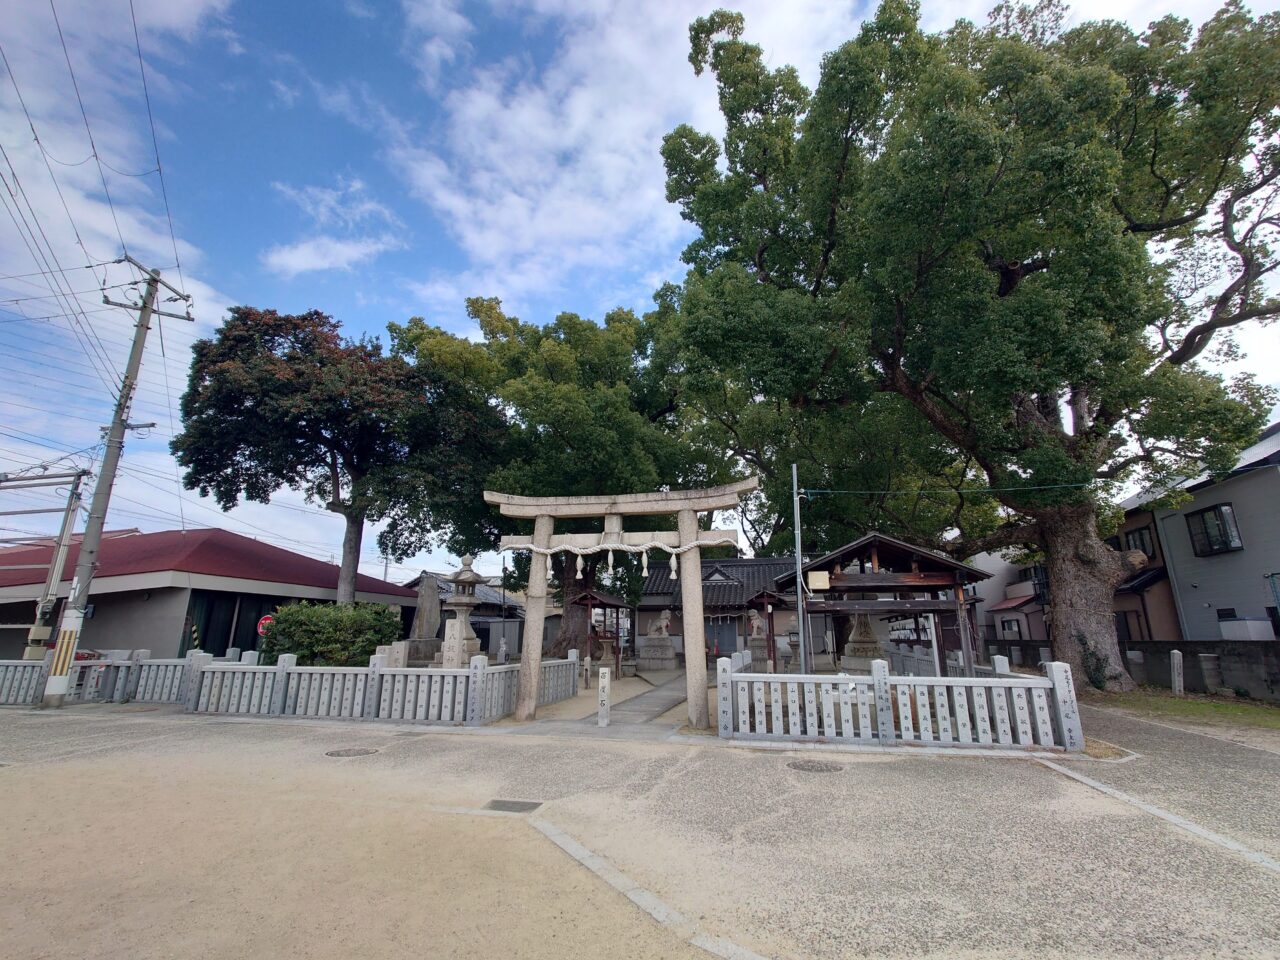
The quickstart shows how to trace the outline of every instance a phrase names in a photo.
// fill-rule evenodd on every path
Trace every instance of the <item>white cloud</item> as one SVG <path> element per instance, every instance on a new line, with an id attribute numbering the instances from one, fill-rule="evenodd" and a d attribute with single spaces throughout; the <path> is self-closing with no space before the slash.
<path id="1" fill-rule="evenodd" d="M 400 248 L 403 242 L 388 233 L 380 236 L 344 239 L 328 235 L 321 235 L 291 244 L 273 246 L 262 254 L 262 263 L 266 268 L 289 280 L 301 273 L 336 269 L 347 270 L 371 260 L 381 253 Z"/>
<path id="2" fill-rule="evenodd" d="M 400 221 L 389 208 L 369 196 L 365 184 L 359 179 L 338 177 L 335 187 L 308 186 L 296 187 L 280 182 L 272 182 L 272 188 L 296 205 L 317 225 L 323 227 L 339 226 L 349 229 L 371 222 L 379 222 L 391 226 L 402 226 Z"/>
<path id="3" fill-rule="evenodd" d="M 445 69 L 470 52 L 472 48 L 467 38 L 473 31 L 473 25 L 462 12 L 460 0 L 402 0 L 401 6 L 405 17 L 408 54 L 418 70 L 424 86 L 429 90 L 436 90 Z"/>

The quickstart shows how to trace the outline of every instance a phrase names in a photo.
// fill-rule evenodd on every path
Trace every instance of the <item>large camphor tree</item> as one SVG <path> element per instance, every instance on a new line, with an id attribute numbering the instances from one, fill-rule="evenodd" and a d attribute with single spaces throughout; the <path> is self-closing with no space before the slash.
<path id="1" fill-rule="evenodd" d="M 213 337 L 196 342 L 189 385 L 181 400 L 182 429 L 170 447 L 185 471 L 184 486 L 212 496 L 227 511 L 242 498 L 265 503 L 275 491 L 288 486 L 344 518 L 345 526 L 336 598 L 339 603 L 352 603 L 366 520 L 389 521 L 379 540 L 386 554 L 399 557 L 427 543 L 433 535 L 456 547 L 450 532 L 461 519 L 484 517 L 481 489 L 500 438 L 500 420 L 483 395 L 426 361 L 412 362 L 399 354 L 386 355 L 377 341 L 344 339 L 337 321 L 318 311 L 291 315 L 239 305 L 233 308 Z"/>
<path id="2" fill-rule="evenodd" d="M 758 46 L 742 41 L 743 17 L 721 10 L 691 25 L 692 65 L 715 76 L 725 127 L 722 141 L 681 125 L 663 140 L 669 196 L 700 232 L 684 255 L 691 268 L 679 300 L 686 348 L 756 402 L 836 412 L 866 405 L 874 392 L 900 397 L 981 479 L 1002 515 L 993 529 L 949 543 L 957 556 L 1012 546 L 1040 551 L 1048 569 L 1054 654 L 1101 687 L 1128 688 L 1111 615 L 1113 591 L 1145 558 L 1111 549 L 1099 534 L 1123 485 L 1159 486 L 1179 475 L 1226 468 L 1255 435 L 1275 397 L 1244 376 L 1227 381 L 1208 362 L 1233 350 L 1232 328 L 1274 318 L 1280 306 L 1266 284 L 1277 263 L 1280 91 L 1280 19 L 1230 3 L 1196 32 L 1186 21 L 1166 16 L 1140 34 L 1116 22 L 1088 23 L 1062 33 L 1063 9 L 1050 0 L 1032 8 L 998 7 L 985 29 L 963 21 L 941 35 L 921 32 L 914 2 L 886 0 L 857 36 L 824 57 L 817 90 L 806 90 L 791 67 L 769 68 Z"/>

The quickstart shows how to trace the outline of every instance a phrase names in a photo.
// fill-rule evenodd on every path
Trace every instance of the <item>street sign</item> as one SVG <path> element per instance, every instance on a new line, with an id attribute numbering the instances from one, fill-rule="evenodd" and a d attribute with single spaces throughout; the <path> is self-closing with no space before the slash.
<path id="1" fill-rule="evenodd" d="M 264 637 L 269 626 L 273 621 L 273 616 L 268 614 L 263 616 L 257 623 L 257 633 L 259 637 Z"/>

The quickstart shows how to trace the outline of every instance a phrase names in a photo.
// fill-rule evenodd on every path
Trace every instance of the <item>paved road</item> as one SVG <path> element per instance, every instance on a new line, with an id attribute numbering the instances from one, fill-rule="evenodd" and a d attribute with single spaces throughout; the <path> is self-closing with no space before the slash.
<path id="1" fill-rule="evenodd" d="M 10 924 L 30 925 L 52 904 L 131 920 L 134 935 L 101 956 L 132 956 L 142 930 L 180 930 L 176 910 L 190 886 L 183 849 L 153 839 L 213 828 L 190 820 L 182 798 L 218 797 L 225 820 L 220 862 L 239 864 L 270 853 L 265 836 L 331 852 L 330 874 L 341 879 L 358 863 L 392 874 L 406 861 L 433 856 L 429 848 L 385 840 L 370 849 L 325 811 L 334 803 L 377 819 L 386 811 L 478 809 L 497 797 L 542 802 L 534 817 L 597 855 L 596 862 L 675 910 L 709 936 L 726 938 L 762 956 L 819 958 L 872 957 L 1055 958 L 1274 957 L 1280 954 L 1280 875 L 1029 760 L 746 750 L 718 744 L 593 738 L 576 721 L 515 734 L 509 729 L 451 732 L 375 723 L 223 720 L 127 706 L 85 706 L 54 714 L 0 709 L 0 800 L 11 813 L 0 824 L 0 853 L 14 882 L 5 900 Z M 1072 759 L 1067 766 L 1147 800 L 1164 803 L 1207 827 L 1259 848 L 1274 841 L 1265 818 L 1280 819 L 1271 757 L 1233 752 L 1225 745 L 1090 711 L 1089 731 L 1144 754 L 1124 765 Z M 235 918 L 269 915 L 307 879 L 272 859 L 267 884 L 219 891 L 224 937 L 200 953 L 209 958 L 250 955 Z M 343 879 L 345 915 L 317 915 L 315 930 L 336 940 L 359 935 L 353 955 L 401 955 L 396 915 Z M 57 859 L 60 882 L 41 886 L 33 904 L 23 878 L 44 864 L 32 859 L 58 830 L 73 839 L 78 856 Z M 74 878 L 90 876 L 105 863 L 126 865 L 121 888 L 105 899 L 77 897 Z M 528 911 L 512 881 L 491 903 L 491 924 L 501 924 L 504 911 Z M 290 816 L 262 819 L 257 797 L 287 798 Z M 114 834 L 105 848 L 97 823 L 133 824 L 135 845 Z M 596 943 L 597 957 L 613 956 L 629 942 L 621 931 Z M 792 762 L 824 756 L 838 768 L 822 774 L 795 768 Z M 530 855 L 520 844 L 530 821 L 508 822 L 514 857 Z M 159 878 L 175 892 L 165 903 L 139 899 Z M 377 749 L 371 756 L 334 759 L 326 751 L 352 747 Z M 565 856 L 554 883 L 586 869 Z M 595 904 L 627 902 L 599 882 Z M 467 877 L 450 876 L 459 899 L 474 890 Z M 172 805 L 152 800 L 179 792 Z"/>
<path id="2" fill-rule="evenodd" d="M 1088 775 L 1124 792 L 1160 806 L 1276 858 L 1280 858 L 1280 755 L 1200 733 L 1180 730 L 1163 722 L 1146 722 L 1104 708 L 1082 706 L 1082 721 L 1089 736 L 1112 742 L 1139 755 L 1123 763 L 1090 764 Z"/>

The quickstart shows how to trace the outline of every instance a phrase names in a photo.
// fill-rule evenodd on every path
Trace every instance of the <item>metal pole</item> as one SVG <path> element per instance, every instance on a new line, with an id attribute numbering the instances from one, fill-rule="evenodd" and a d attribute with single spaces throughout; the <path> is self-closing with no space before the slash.
<path id="1" fill-rule="evenodd" d="M 793 463 L 791 467 L 793 486 L 793 508 L 795 548 L 796 601 L 797 607 L 798 650 L 801 673 L 812 672 L 809 662 L 802 571 L 803 562 L 800 511 L 800 501 L 797 465 Z"/>
<path id="2" fill-rule="evenodd" d="M 159 271 L 150 270 L 143 304 L 140 311 L 126 368 L 107 435 L 104 456 L 96 484 L 71 586 L 70 593 L 43 699 L 44 707 L 60 707 L 68 690 L 69 671 L 83 626 L 90 587 L 96 566 L 101 538 L 126 431 L 130 426 L 128 416 L 142 361 L 149 324 L 155 305 L 159 282 Z"/>
<path id="3" fill-rule="evenodd" d="M 57 604 L 57 597 L 67 554 L 81 502 L 81 481 L 88 471 L 79 471 L 72 479 L 67 504 L 46 579 L 43 595 L 37 604 L 35 621 L 29 630 L 27 647 L 23 659 L 34 660 L 42 659 L 45 655 L 45 643 L 52 635 L 54 610 Z"/>

